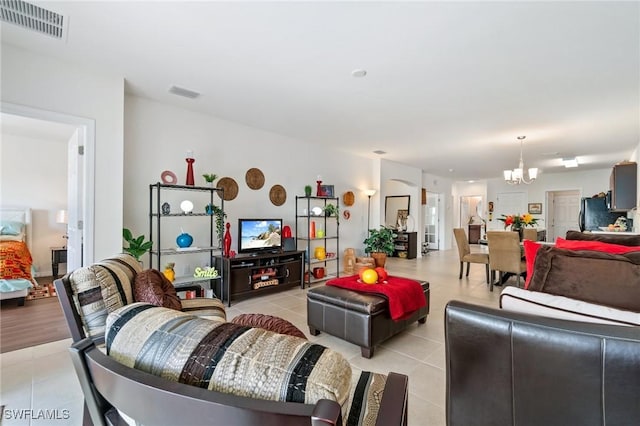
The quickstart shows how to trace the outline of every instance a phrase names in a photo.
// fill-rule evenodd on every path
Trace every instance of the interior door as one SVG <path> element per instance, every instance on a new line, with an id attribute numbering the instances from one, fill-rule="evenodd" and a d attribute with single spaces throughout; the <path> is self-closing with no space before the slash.
<path id="1" fill-rule="evenodd" d="M 579 191 L 560 191 L 551 193 L 549 198 L 552 204 L 550 215 L 552 216 L 550 226 L 547 227 L 547 241 L 554 241 L 558 237 L 565 237 L 567 230 L 578 230 L 578 219 L 580 208 L 580 196 Z"/>
<path id="2" fill-rule="evenodd" d="M 438 250 L 439 246 L 439 221 L 440 199 L 439 194 L 431 192 L 427 192 L 427 202 L 424 208 L 425 215 L 424 236 L 425 247 L 429 250 Z"/>
<path id="3" fill-rule="evenodd" d="M 84 203 L 83 194 L 84 194 L 82 178 L 84 174 L 82 169 L 83 165 L 82 156 L 83 148 L 81 148 L 83 139 L 81 133 L 84 129 L 78 128 L 74 133 L 68 143 L 68 177 L 67 200 L 68 217 L 67 232 L 68 236 L 67 253 L 67 270 L 72 271 L 82 266 L 83 228 L 83 207 Z"/>

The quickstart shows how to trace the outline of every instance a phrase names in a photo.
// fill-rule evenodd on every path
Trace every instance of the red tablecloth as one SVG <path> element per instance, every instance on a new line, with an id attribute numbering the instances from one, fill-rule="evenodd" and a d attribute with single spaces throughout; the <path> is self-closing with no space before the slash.
<path id="1" fill-rule="evenodd" d="M 401 320 L 407 318 L 415 311 L 426 305 L 426 299 L 421 285 L 418 281 L 406 278 L 389 276 L 385 282 L 370 285 L 361 282 L 358 275 L 349 276 L 332 279 L 327 281 L 326 285 L 338 287 L 361 292 L 374 293 L 388 298 L 390 316 L 394 320 Z"/>

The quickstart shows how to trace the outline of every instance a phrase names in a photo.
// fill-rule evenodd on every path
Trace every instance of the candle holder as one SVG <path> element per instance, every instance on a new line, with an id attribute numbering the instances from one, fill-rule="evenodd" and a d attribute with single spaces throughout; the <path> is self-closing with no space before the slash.
<path id="1" fill-rule="evenodd" d="M 193 186 L 194 186 L 194 178 L 193 163 L 195 162 L 195 158 L 186 158 L 187 166 L 186 185 Z"/>
<path id="2" fill-rule="evenodd" d="M 324 193 L 321 186 L 322 182 L 322 180 L 317 180 L 317 196 L 319 197 L 324 196 Z"/>

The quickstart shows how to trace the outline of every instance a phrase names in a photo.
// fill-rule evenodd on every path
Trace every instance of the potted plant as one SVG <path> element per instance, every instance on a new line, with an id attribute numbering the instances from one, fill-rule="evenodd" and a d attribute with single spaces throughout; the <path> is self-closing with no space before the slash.
<path id="1" fill-rule="evenodd" d="M 222 242 L 224 230 L 224 219 L 228 216 L 222 210 L 219 206 L 212 204 L 208 204 L 205 208 L 206 213 L 210 215 L 215 215 L 216 230 L 218 239 L 219 247 L 222 247 Z"/>
<path id="2" fill-rule="evenodd" d="M 338 221 L 339 209 L 336 205 L 329 203 L 331 204 L 327 204 L 324 208 L 324 212 L 326 217 L 335 216 Z"/>
<path id="3" fill-rule="evenodd" d="M 216 174 L 202 174 L 203 177 L 209 186 L 213 186 L 213 183 L 217 176 Z"/>
<path id="4" fill-rule="evenodd" d="M 381 226 L 379 230 L 373 229 L 369 229 L 369 237 L 364 240 L 365 248 L 365 252 L 369 254 L 375 261 L 377 266 L 384 267 L 387 256 L 393 255 L 394 249 L 394 240 L 397 235 L 392 231 L 392 229 Z"/>
<path id="5" fill-rule="evenodd" d="M 306 198 L 307 197 L 310 197 L 312 193 L 312 189 L 311 185 L 305 185 L 304 189 Z"/>
<path id="6" fill-rule="evenodd" d="M 145 238 L 143 234 L 134 238 L 132 233 L 128 228 L 123 228 L 123 239 L 130 245 L 127 247 L 123 247 L 123 250 L 133 256 L 139 261 L 141 256 L 152 248 L 152 241 L 144 241 Z"/>

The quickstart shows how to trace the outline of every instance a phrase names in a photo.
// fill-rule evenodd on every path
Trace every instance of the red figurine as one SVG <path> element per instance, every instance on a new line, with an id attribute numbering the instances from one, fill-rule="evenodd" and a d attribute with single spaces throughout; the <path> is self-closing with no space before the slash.
<path id="1" fill-rule="evenodd" d="M 224 257 L 230 257 L 230 254 L 231 250 L 230 250 L 232 239 L 230 232 L 230 226 L 231 226 L 229 222 L 227 222 L 226 225 L 226 230 L 223 241 L 224 243 L 224 251 L 223 253 Z"/>

